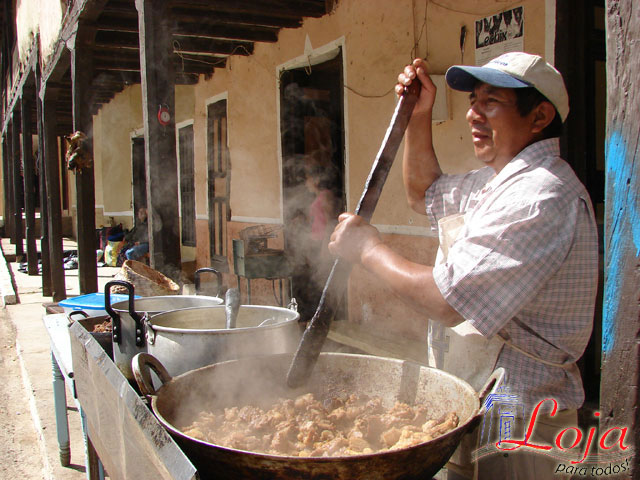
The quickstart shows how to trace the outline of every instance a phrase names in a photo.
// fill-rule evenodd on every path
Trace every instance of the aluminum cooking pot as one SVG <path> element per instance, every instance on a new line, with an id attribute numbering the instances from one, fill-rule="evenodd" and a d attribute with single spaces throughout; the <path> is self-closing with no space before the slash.
<path id="1" fill-rule="evenodd" d="M 223 298 L 199 295 L 175 295 L 144 297 L 134 298 L 134 284 L 121 280 L 112 280 L 105 285 L 105 309 L 113 321 L 113 346 L 114 362 L 126 378 L 133 381 L 133 375 L 131 371 L 131 360 L 135 354 L 146 351 L 146 341 L 144 333 L 144 327 L 142 319 L 144 315 L 152 316 L 170 310 L 185 309 L 195 307 L 205 307 L 223 304 Z M 129 296 L 128 300 L 110 304 L 111 288 L 117 285 L 127 289 Z"/>
<path id="2" fill-rule="evenodd" d="M 143 321 L 146 333 L 146 350 L 161 362 L 173 376 L 213 363 L 250 356 L 292 352 L 296 350 L 303 330 L 298 320 L 300 316 L 295 309 L 271 306 L 255 305 L 239 305 L 235 322 L 235 328 L 226 328 L 228 311 L 224 305 L 170 311 L 151 316 L 146 315 Z"/>
<path id="3" fill-rule="evenodd" d="M 137 355 L 133 361 L 133 369 L 141 392 L 150 398 L 153 411 L 196 467 L 201 479 L 281 479 L 408 480 L 429 479 L 440 470 L 454 452 L 463 435 L 479 423 L 484 413 L 484 396 L 496 391 L 504 376 L 504 368 L 496 369 L 478 394 L 467 382 L 448 373 L 412 362 L 374 356 L 336 353 L 321 353 L 306 386 L 290 389 L 286 384 L 286 375 L 294 355 L 285 354 L 245 358 L 211 365 L 172 378 L 156 358 L 148 354 Z M 267 405 L 280 397 L 291 398 L 312 391 L 321 401 L 354 393 L 381 397 L 384 405 L 390 407 L 397 401 L 429 406 L 434 419 L 453 411 L 459 416 L 459 423 L 457 427 L 441 436 L 414 446 L 376 453 L 338 457 L 298 457 L 263 454 L 220 446 L 185 435 L 178 426 L 188 426 L 201 412 L 229 406 Z M 156 391 L 151 383 L 151 369 L 165 382 Z"/>

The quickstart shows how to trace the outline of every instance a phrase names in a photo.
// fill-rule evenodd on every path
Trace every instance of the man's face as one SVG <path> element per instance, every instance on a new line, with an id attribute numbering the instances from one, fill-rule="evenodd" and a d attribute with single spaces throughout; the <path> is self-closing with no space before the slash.
<path id="1" fill-rule="evenodd" d="M 532 124 L 533 112 L 523 118 L 518 111 L 514 89 L 496 87 L 483 83 L 479 83 L 470 95 L 470 107 L 467 113 L 466 118 L 470 126 L 475 153 L 476 157 L 499 172 L 513 157 L 533 141 L 535 136 L 532 130 Z"/>

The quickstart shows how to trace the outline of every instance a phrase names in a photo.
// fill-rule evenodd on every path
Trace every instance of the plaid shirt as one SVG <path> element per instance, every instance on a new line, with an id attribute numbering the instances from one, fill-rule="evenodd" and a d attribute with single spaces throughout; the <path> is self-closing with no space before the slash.
<path id="1" fill-rule="evenodd" d="M 465 225 L 449 251 L 447 262 L 434 267 L 433 274 L 437 285 L 447 302 L 481 333 L 489 338 L 497 334 L 528 354 L 565 367 L 551 366 L 536 360 L 507 345 L 503 347 L 496 364 L 507 369 L 507 386 L 530 408 L 544 398 L 555 398 L 561 409 L 580 408 L 585 398 L 579 370 L 575 363 L 584 352 L 592 330 L 598 271 L 598 238 L 593 211 L 588 194 L 568 164 L 559 157 L 559 140 L 555 138 L 538 142 L 527 147 L 497 174 L 489 167 L 459 175 L 442 175 L 425 193 L 426 210 L 433 228 L 437 228 L 437 219 L 456 213 L 465 213 Z"/>

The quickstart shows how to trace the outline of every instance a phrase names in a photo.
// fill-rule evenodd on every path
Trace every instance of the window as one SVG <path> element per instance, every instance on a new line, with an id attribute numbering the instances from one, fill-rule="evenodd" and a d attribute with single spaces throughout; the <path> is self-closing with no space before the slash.
<path id="1" fill-rule="evenodd" d="M 224 272 L 228 272 L 226 232 L 227 223 L 230 219 L 229 198 L 230 191 L 229 154 L 227 143 L 227 100 L 222 100 L 208 105 L 207 111 L 208 199 L 209 229 L 210 244 L 211 266 Z"/>

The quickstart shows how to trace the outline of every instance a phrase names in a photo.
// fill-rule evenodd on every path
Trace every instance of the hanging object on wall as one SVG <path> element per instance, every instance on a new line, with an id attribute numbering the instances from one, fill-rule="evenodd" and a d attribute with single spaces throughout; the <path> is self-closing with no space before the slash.
<path id="1" fill-rule="evenodd" d="M 77 131 L 72 134 L 64 137 L 68 145 L 65 157 L 67 168 L 75 173 L 79 173 L 92 166 L 91 148 L 88 137 L 82 131 Z"/>
<path id="2" fill-rule="evenodd" d="M 516 51 L 524 51 L 524 6 L 520 6 L 504 11 L 475 20 L 475 62 L 476 66 L 483 65 L 491 60 L 504 53 Z"/>
<path id="3" fill-rule="evenodd" d="M 157 117 L 159 122 L 162 126 L 166 126 L 170 123 L 171 117 L 168 106 L 166 105 L 159 105 L 159 107 Z"/>

